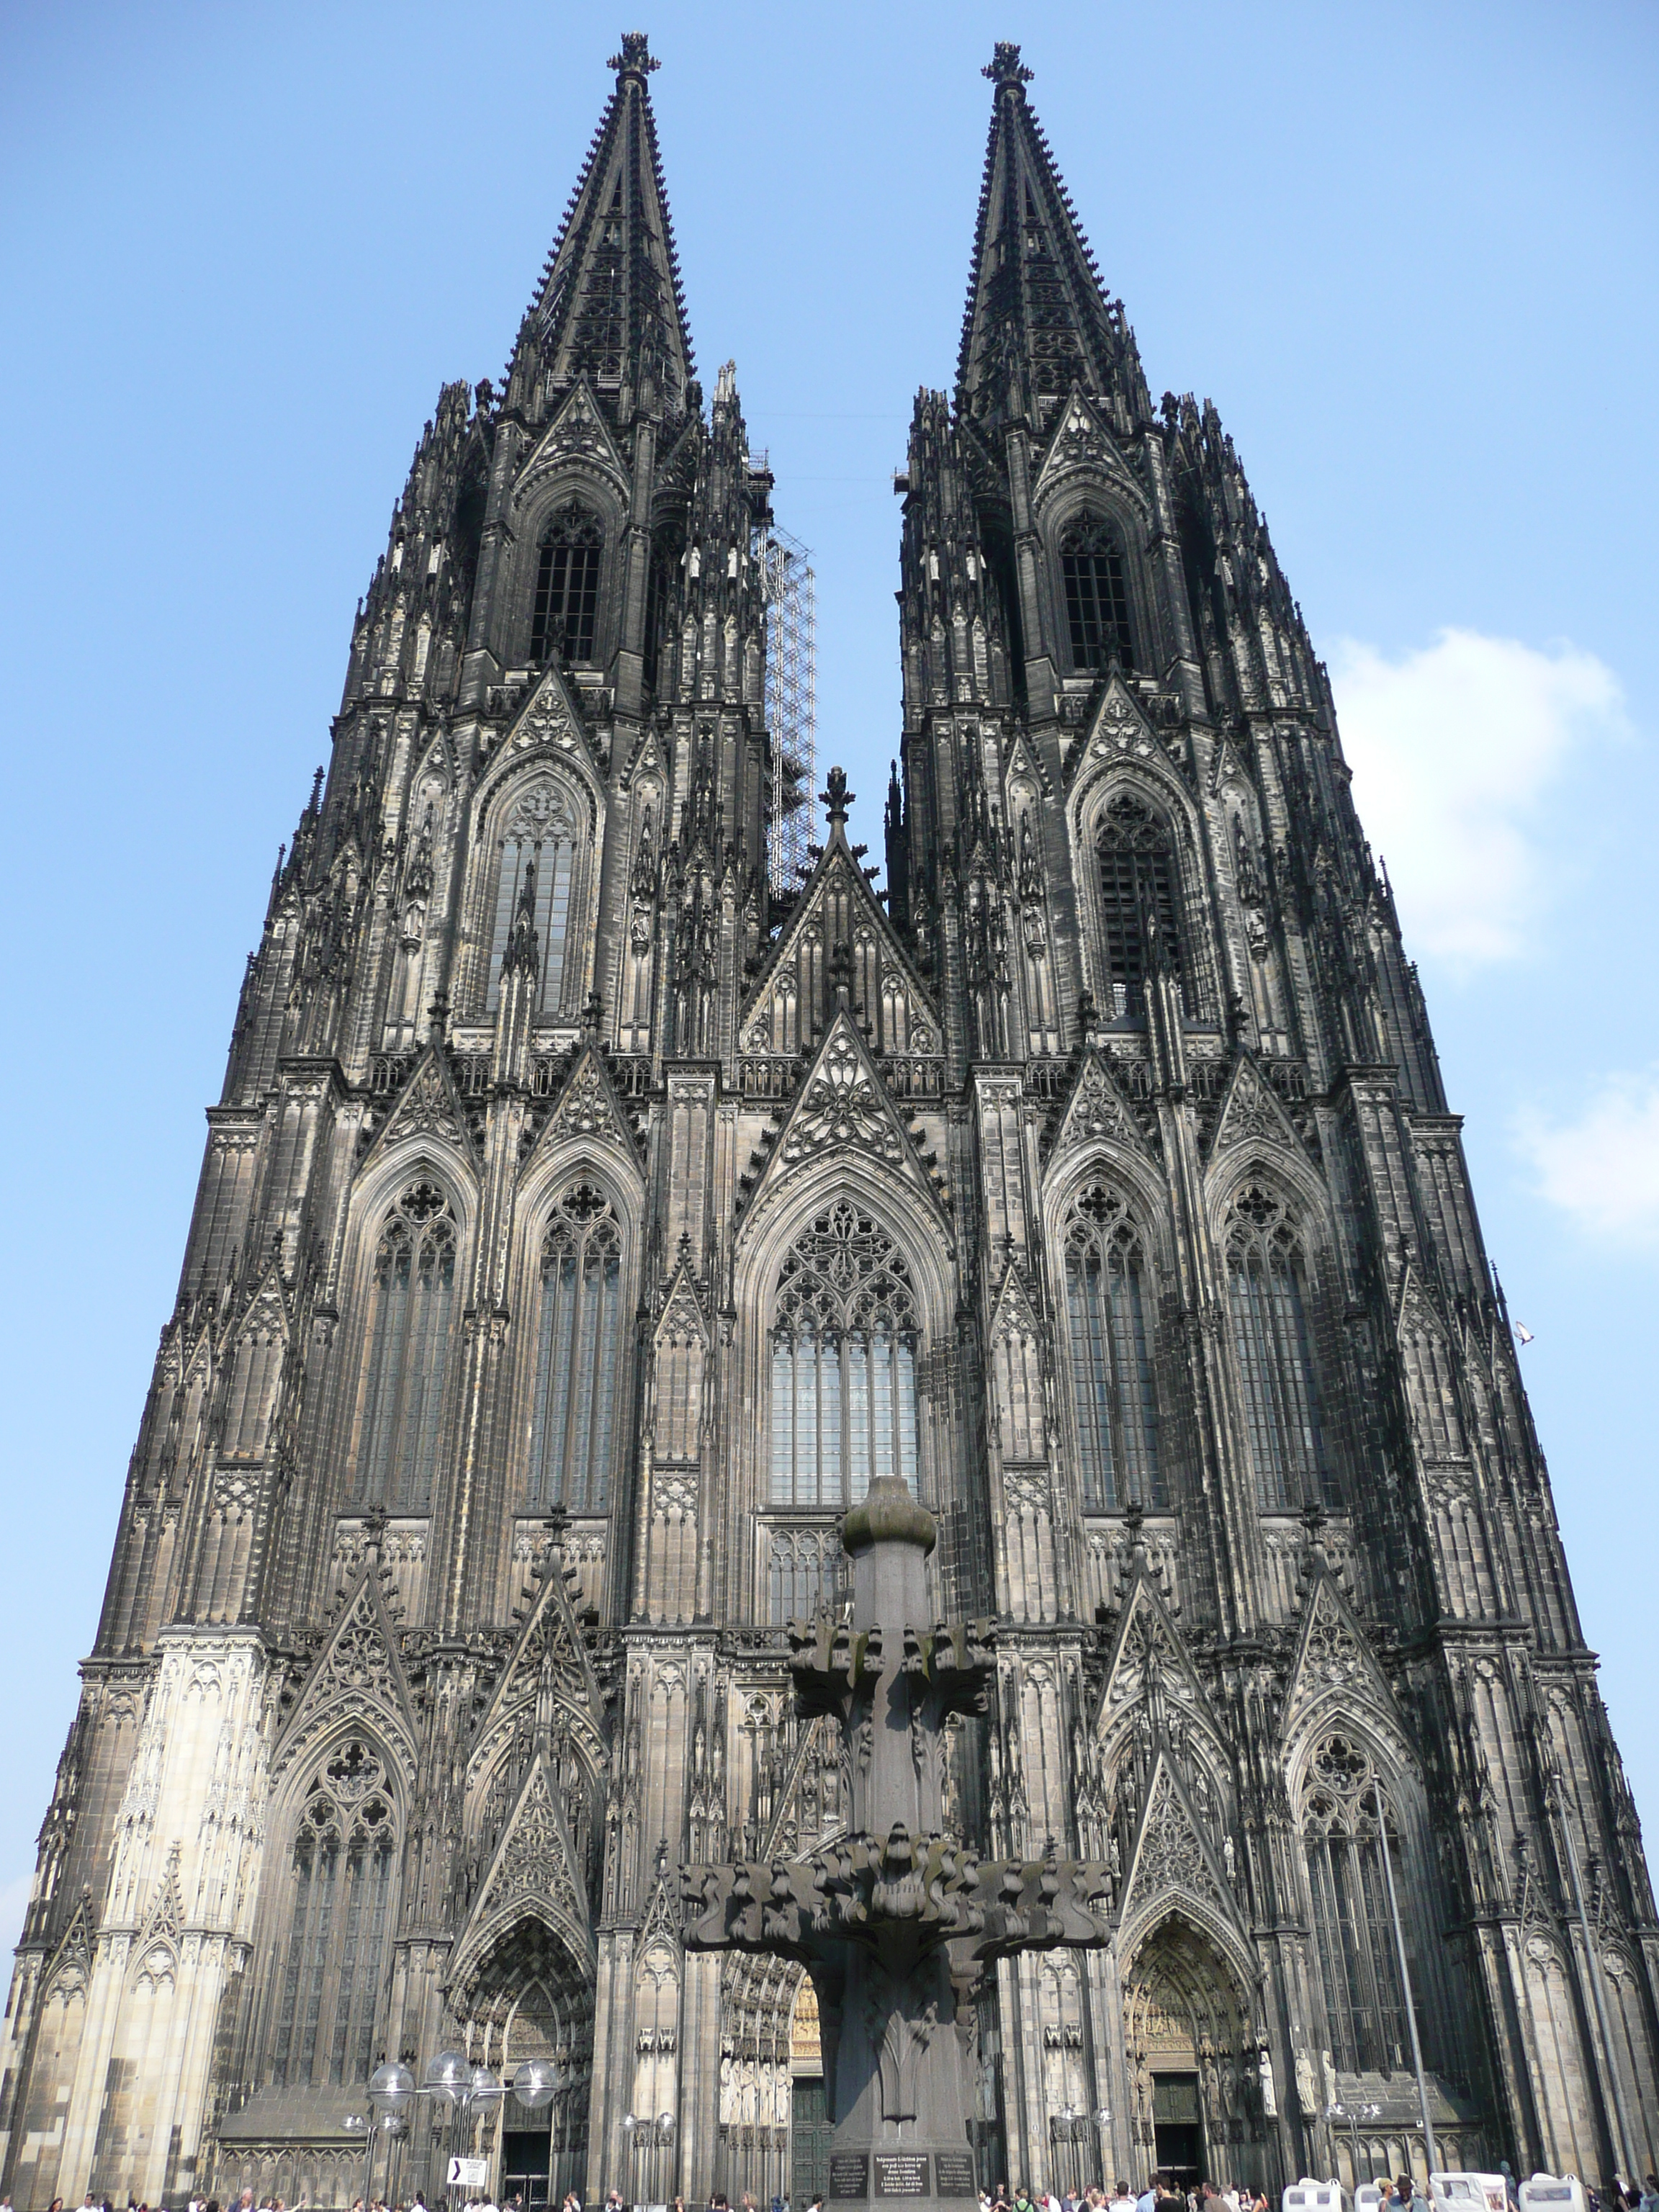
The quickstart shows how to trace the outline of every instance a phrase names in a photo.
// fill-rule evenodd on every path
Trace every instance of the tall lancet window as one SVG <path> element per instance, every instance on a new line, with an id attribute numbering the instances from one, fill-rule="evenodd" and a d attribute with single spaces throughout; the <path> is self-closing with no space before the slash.
<path id="1" fill-rule="evenodd" d="M 1382 1852 L 1389 1850 L 1408 1954 L 1417 1949 L 1412 1918 L 1414 1894 L 1402 1866 L 1398 1836 L 1370 1761 L 1353 1742 L 1334 1734 L 1319 1745 L 1311 1762 L 1303 1816 L 1303 1837 L 1311 1895 L 1313 1927 L 1333 2061 L 1342 2072 L 1396 2072 L 1409 2063 L 1409 2036 Z"/>
<path id="2" fill-rule="evenodd" d="M 380 1759 L 365 1742 L 354 1738 L 337 1748 L 315 1774 L 304 1799 L 290 1863 L 289 1916 L 276 1962 L 275 2013 L 269 2048 L 271 2080 L 279 2084 L 362 2083 L 373 2064 L 376 2013 L 385 1977 L 396 1838 L 392 1808 Z"/>
<path id="3" fill-rule="evenodd" d="M 598 599 L 605 532 L 598 516 L 574 501 L 556 513 L 544 531 L 539 545 L 532 626 L 531 659 L 538 665 L 559 657 L 575 662 L 591 661 L 594 656 Z"/>
<path id="4" fill-rule="evenodd" d="M 542 1242 L 528 1510 L 538 1512 L 559 1504 L 573 1514 L 599 1514 L 609 1510 L 617 1422 L 621 1356 L 621 1231 L 614 1210 L 599 1190 L 580 1181 L 568 1188 L 555 1205 Z"/>
<path id="5" fill-rule="evenodd" d="M 1269 1191 L 1252 1186 L 1241 1193 L 1231 1209 L 1226 1241 L 1231 1329 L 1258 1506 L 1262 1511 L 1292 1510 L 1324 1496 L 1328 1480 L 1309 1318 L 1309 1292 L 1304 1244 L 1286 1206 Z"/>
<path id="6" fill-rule="evenodd" d="M 915 1364 L 919 1334 L 915 1297 L 908 1268 L 888 1233 L 853 1202 L 841 1200 L 819 1216 L 795 1243 L 781 1272 L 771 1350 L 770 1497 L 774 1504 L 840 1510 L 864 1498 L 872 1477 L 897 1475 L 915 1487 L 917 1442 Z"/>
<path id="7" fill-rule="evenodd" d="M 446 1194 L 431 1182 L 416 1182 L 404 1192 L 383 1224 L 374 1263 L 363 1423 L 358 1457 L 357 1504 L 396 1513 L 422 1514 L 431 1510 L 453 1330 L 457 1252 L 456 1224 Z"/>
<path id="8" fill-rule="evenodd" d="M 1097 1183 L 1080 1193 L 1071 1211 L 1065 1246 L 1070 1360 L 1084 1510 L 1113 1510 L 1132 1503 L 1157 1510 L 1167 1503 L 1160 1459 L 1158 1421 L 1152 1359 L 1153 1329 L 1142 1241 L 1120 1197 Z"/>
<path id="9" fill-rule="evenodd" d="M 534 1004 L 536 1012 L 553 1018 L 566 1011 L 567 988 L 577 986 L 566 974 L 573 901 L 577 879 L 580 823 L 575 801 L 561 784 L 544 778 L 521 794 L 508 813 L 502 833 L 491 939 L 487 1005 L 491 1012 L 498 1006 L 503 960 L 520 902 L 526 894 L 536 932 L 539 965 Z"/>
<path id="10" fill-rule="evenodd" d="M 1134 658 L 1123 554 L 1115 532 L 1103 519 L 1086 512 L 1068 524 L 1060 536 L 1059 546 L 1073 667 L 1081 670 L 1105 668 L 1115 656 L 1125 671 L 1133 668 Z"/>
<path id="11" fill-rule="evenodd" d="M 1172 834 L 1166 822 L 1135 796 L 1126 792 L 1109 802 L 1098 841 L 1106 981 L 1112 998 L 1109 1018 L 1145 1012 L 1146 979 L 1158 951 L 1177 978 L 1183 973 L 1177 902 L 1177 878 Z"/>

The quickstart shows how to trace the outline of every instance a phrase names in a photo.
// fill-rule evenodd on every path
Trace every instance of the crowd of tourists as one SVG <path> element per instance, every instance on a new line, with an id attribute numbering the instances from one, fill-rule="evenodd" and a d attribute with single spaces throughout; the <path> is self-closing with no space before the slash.
<path id="1" fill-rule="evenodd" d="M 1219 2186 L 1207 2180 L 1185 2188 L 1168 2172 L 1159 2171 L 1138 2194 L 1121 2179 L 1109 2191 L 1103 2185 L 1061 2191 L 1009 2189 L 1006 2182 L 979 2194 L 979 2212 L 1276 2212 L 1267 2191 L 1247 2185 Z M 1659 2212 L 1659 2178 L 1650 2173 L 1642 2185 L 1610 2179 L 1599 2190 L 1585 2185 L 1587 2212 Z M 1413 2177 L 1376 2179 L 1376 2212 L 1432 2212 L 1425 2184 Z M 313 2212 L 302 2201 L 289 2206 L 281 2197 L 248 2190 L 226 2205 L 216 2198 L 191 2197 L 186 2212 Z M 702 2212 L 702 2203 L 676 2197 L 665 2207 L 629 2204 L 614 2187 L 592 2212 Z M 408 2199 L 390 2205 L 381 2198 L 354 2198 L 349 2212 L 428 2212 L 424 2192 L 417 2188 Z M 744 2194 L 734 2209 L 726 2193 L 716 2191 L 707 2200 L 707 2212 L 761 2212 L 753 2196 Z M 500 2205 L 469 2203 L 463 2212 L 527 2212 L 521 2197 L 514 2194 Z M 111 2198 L 88 2191 L 78 2212 L 118 2212 Z M 565 2195 L 559 2212 L 590 2212 L 574 2190 Z M 792 2212 L 788 2197 L 773 2197 L 769 2212 Z M 806 2212 L 827 2212 L 822 2194 L 811 2197 Z M 129 2197 L 125 2212 L 153 2212 Z M 63 2197 L 53 2198 L 48 2212 L 66 2212 Z M 13 2212 L 9 2195 L 0 2197 L 0 2212 Z M 1510 2184 L 1510 2212 L 1518 2212 L 1518 2203 Z"/>

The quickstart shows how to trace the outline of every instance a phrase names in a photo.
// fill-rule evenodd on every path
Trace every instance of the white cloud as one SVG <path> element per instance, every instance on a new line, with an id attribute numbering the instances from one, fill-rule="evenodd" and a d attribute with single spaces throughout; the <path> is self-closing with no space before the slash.
<path id="1" fill-rule="evenodd" d="M 1565 643 L 1542 653 L 1517 641 L 1447 628 L 1431 646 L 1392 659 L 1361 641 L 1342 641 L 1330 665 L 1345 752 L 1353 769 L 1355 801 L 1372 848 L 1386 860 L 1409 945 L 1468 969 L 1520 955 L 1550 893 L 1547 832 L 1541 804 L 1572 750 L 1595 738 L 1626 734 L 1622 696 L 1616 676 L 1596 656 Z"/>
<path id="2" fill-rule="evenodd" d="M 1610 1077 L 1575 1120 L 1553 1122 L 1534 1110 L 1517 1116 L 1514 1130 L 1516 1148 L 1533 1168 L 1539 1192 L 1589 1233 L 1627 1243 L 1648 1243 L 1659 1234 L 1659 1066 L 1642 1074 Z"/>

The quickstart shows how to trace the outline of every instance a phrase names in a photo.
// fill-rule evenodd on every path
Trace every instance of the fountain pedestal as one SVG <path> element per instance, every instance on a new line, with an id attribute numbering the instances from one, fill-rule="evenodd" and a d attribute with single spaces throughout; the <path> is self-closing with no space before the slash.
<path id="1" fill-rule="evenodd" d="M 1025 1948 L 1103 1946 L 1109 1931 L 1091 1905 L 1110 1892 L 1104 1866 L 1072 1859 L 986 1861 L 942 1828 L 946 1719 L 988 1709 L 994 1661 L 990 1623 L 926 1621 L 926 1560 L 936 1540 L 933 1520 L 897 1479 L 880 1479 L 843 1522 L 842 1541 L 853 1561 L 852 1615 L 788 1625 L 798 1710 L 804 1717 L 832 1715 L 842 1729 L 851 1816 L 848 1832 L 802 1858 L 683 1869 L 687 1948 L 734 1948 L 793 1958 L 808 1968 L 817 1990 L 828 2097 L 835 2127 L 828 2196 L 832 2204 L 964 2207 L 977 2198 L 969 2124 L 975 1992 L 988 1961 Z"/>

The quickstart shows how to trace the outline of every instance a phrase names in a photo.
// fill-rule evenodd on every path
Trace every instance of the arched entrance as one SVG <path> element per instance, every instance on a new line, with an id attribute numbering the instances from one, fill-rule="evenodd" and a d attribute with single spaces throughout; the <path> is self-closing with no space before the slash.
<path id="1" fill-rule="evenodd" d="M 1166 2167 L 1184 2187 L 1207 2178 L 1223 2187 L 1231 2180 L 1259 2181 L 1264 2177 L 1262 2129 L 1253 2092 L 1256 2048 L 1237 1974 L 1210 1938 L 1189 1921 L 1176 1914 L 1160 1922 L 1137 1950 L 1123 1981 L 1126 2044 L 1135 2145 L 1149 2166 Z"/>
<path id="2" fill-rule="evenodd" d="M 551 2058 L 560 2069 L 561 2086 L 550 2106 L 530 2113 L 510 2096 L 502 2100 L 499 2123 L 483 2120 L 476 2148 L 497 2150 L 496 2191 L 501 2203 L 518 2193 L 527 2208 L 559 2204 L 568 2191 L 585 2188 L 592 2045 L 593 1986 L 591 1972 L 574 1959 L 561 1937 L 538 1918 L 526 1917 L 495 1937 L 452 1996 L 452 2007 L 469 2057 L 493 2067 L 507 2079 L 527 2059 Z"/>
<path id="3" fill-rule="evenodd" d="M 803 1975 L 796 1994 L 792 2022 L 790 2057 L 792 2082 L 790 2186 L 789 2201 L 795 2212 L 804 2212 L 817 2196 L 829 2196 L 829 2152 L 834 2131 L 828 2111 L 817 1991 L 811 1979 Z"/>

